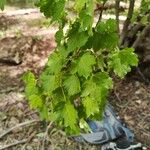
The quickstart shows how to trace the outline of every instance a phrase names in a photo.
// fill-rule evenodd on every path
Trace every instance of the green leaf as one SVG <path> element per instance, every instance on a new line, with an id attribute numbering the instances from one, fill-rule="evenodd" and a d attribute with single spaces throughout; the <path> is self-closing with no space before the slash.
<path id="1" fill-rule="evenodd" d="M 109 0 L 96 0 L 98 3 L 102 2 L 106 2 L 105 3 Z"/>
<path id="2" fill-rule="evenodd" d="M 36 86 L 37 82 L 33 73 L 29 72 L 25 73 L 27 74 L 24 74 L 22 78 L 26 86 L 25 89 L 26 96 L 29 97 L 31 95 L 39 93 L 38 92 L 38 88 Z"/>
<path id="3" fill-rule="evenodd" d="M 79 93 L 80 91 L 80 83 L 79 79 L 76 75 L 72 75 L 70 76 L 64 81 L 64 85 L 68 92 L 68 95 L 71 96 Z"/>
<path id="4" fill-rule="evenodd" d="M 92 77 L 91 79 L 86 81 L 84 84 L 83 90 L 81 96 L 84 97 L 90 96 L 92 98 L 97 101 L 97 102 L 100 106 L 101 104 L 102 103 L 106 101 L 106 97 L 108 93 L 108 89 L 103 86 L 106 84 L 102 84 L 102 86 L 99 82 L 99 79 L 94 78 L 94 80 Z M 108 86 L 107 83 L 106 85 Z"/>
<path id="5" fill-rule="evenodd" d="M 100 22 L 97 27 L 95 33 L 94 31 L 93 40 L 93 49 L 95 50 L 106 49 L 106 48 L 110 50 L 111 49 L 117 48 L 116 47 L 118 44 L 119 37 L 118 36 L 117 30 L 116 21 L 115 21 L 111 19 L 110 19 L 105 22 Z"/>
<path id="6" fill-rule="evenodd" d="M 87 41 L 88 39 L 88 33 L 86 32 L 78 32 L 78 30 L 75 31 L 71 33 L 73 34 L 69 35 L 68 39 L 67 43 L 68 41 L 68 51 L 71 52 L 76 50 L 83 46 Z"/>
<path id="7" fill-rule="evenodd" d="M 44 119 L 49 120 L 50 116 L 49 118 L 49 110 L 47 106 L 44 105 L 40 108 L 38 109 L 40 110 L 39 113 L 40 117 L 42 120 L 46 120 Z"/>
<path id="8" fill-rule="evenodd" d="M 25 84 L 31 85 L 32 86 L 36 86 L 36 80 L 34 74 L 32 72 L 28 72 L 24 74 L 22 78 Z"/>
<path id="9" fill-rule="evenodd" d="M 32 94 L 34 95 L 30 95 L 29 98 L 29 103 L 31 108 L 36 109 L 34 108 L 39 108 L 43 106 L 43 103 L 41 97 L 38 95 Z"/>
<path id="10" fill-rule="evenodd" d="M 6 0 L 0 0 L 0 8 L 3 12 L 4 9 L 4 5 L 5 7 Z"/>
<path id="11" fill-rule="evenodd" d="M 80 20 L 81 24 L 81 28 L 83 31 L 88 29 L 89 30 L 92 32 L 91 29 L 92 31 L 93 20 L 93 16 L 86 14 L 87 13 L 86 10 L 83 10 L 80 14 L 80 18 L 81 22 Z"/>
<path id="12" fill-rule="evenodd" d="M 75 0 L 75 10 L 79 11 L 83 10 L 82 9 L 85 5 L 88 0 Z"/>
<path id="13" fill-rule="evenodd" d="M 87 118 L 90 117 L 90 116 L 95 114 L 99 112 L 99 106 L 96 100 L 93 99 L 89 97 L 87 97 L 83 99 L 83 106 L 85 107 Z"/>
<path id="14" fill-rule="evenodd" d="M 134 53 L 134 49 L 132 48 L 126 48 L 122 50 L 120 50 L 119 55 L 120 58 L 122 63 L 128 65 L 133 66 L 137 66 L 138 64 L 138 58 L 136 54 Z"/>
<path id="15" fill-rule="evenodd" d="M 81 30 L 86 31 L 84 30 L 88 30 L 89 35 L 92 35 L 93 34 L 92 29 L 92 27 L 94 19 L 94 2 L 90 0 L 91 1 L 87 1 L 86 6 L 82 11 L 80 11 L 79 15 L 79 19 L 81 26 Z"/>
<path id="16" fill-rule="evenodd" d="M 131 71 L 131 67 L 133 66 L 137 66 L 138 64 L 138 60 L 137 56 L 134 52 L 134 49 L 132 48 L 125 48 L 127 49 L 119 50 L 118 50 L 110 56 L 109 67 L 113 69 L 116 75 L 117 75 L 122 78 L 130 71 Z"/>
<path id="17" fill-rule="evenodd" d="M 106 63 L 105 65 L 104 58 L 102 56 L 98 56 L 97 61 L 98 68 L 103 72 L 104 72 L 104 68 L 106 68 Z"/>
<path id="18" fill-rule="evenodd" d="M 59 53 L 55 52 L 54 52 L 50 55 L 47 65 L 49 69 L 49 73 L 55 73 L 56 74 L 60 72 L 63 66 L 63 59 Z"/>
<path id="19" fill-rule="evenodd" d="M 117 27 L 116 20 L 112 19 L 109 19 L 105 22 L 99 22 L 97 26 L 97 30 L 98 32 L 103 34 L 104 33 L 110 33 L 117 32 Z"/>
<path id="20" fill-rule="evenodd" d="M 69 127 L 74 130 L 75 128 L 76 130 L 76 127 L 78 116 L 77 112 L 73 105 L 69 102 L 68 101 L 65 105 L 63 112 L 64 122 L 65 127 Z"/>
<path id="21" fill-rule="evenodd" d="M 104 49 L 105 50 L 107 48 L 109 50 L 116 48 L 116 47 L 118 43 L 118 38 L 119 40 L 118 35 L 118 34 L 114 32 L 115 33 L 101 33 L 95 32 L 93 36 L 93 49 L 96 50 Z"/>
<path id="22" fill-rule="evenodd" d="M 39 8 L 40 6 L 40 11 L 44 13 L 44 15 L 48 18 L 52 18 L 52 21 L 57 21 L 59 22 L 62 17 L 63 17 L 65 13 L 64 10 L 65 4 L 65 0 L 40 0 L 37 5 Z"/>
<path id="23" fill-rule="evenodd" d="M 69 56 L 70 51 L 66 50 L 68 49 L 64 47 L 66 46 L 60 46 L 56 49 L 58 49 L 60 55 L 63 59 L 67 58 L 68 54 Z"/>
<path id="24" fill-rule="evenodd" d="M 63 35 L 63 29 L 61 28 L 56 32 L 55 37 L 55 39 L 58 45 L 60 45 Z"/>
<path id="25" fill-rule="evenodd" d="M 53 91 L 60 86 L 60 82 L 62 81 L 58 81 L 62 79 L 59 79 L 59 77 L 55 75 L 45 75 L 43 74 L 40 79 L 41 79 L 42 83 L 41 84 L 44 91 L 45 92 L 51 94 L 52 90 Z"/>
<path id="26" fill-rule="evenodd" d="M 55 0 L 55 5 L 53 9 L 53 20 L 56 21 L 54 20 L 59 20 L 60 18 L 64 16 L 65 12 L 64 13 L 65 2 L 67 1 L 63 0 Z"/>
<path id="27" fill-rule="evenodd" d="M 92 106 L 96 108 L 98 108 L 95 110 L 95 114 L 94 111 L 91 117 L 98 120 L 102 118 L 104 109 L 105 109 L 106 103 L 107 103 L 108 89 L 105 88 L 100 86 L 99 84 L 92 81 L 92 79 L 88 80 L 87 80 L 84 86 L 84 89 L 81 96 L 83 97 L 83 99 L 87 97 L 91 97 L 89 98 L 92 99 L 95 103 L 96 101 L 96 106 Z M 98 109 L 98 110 L 98 114 L 96 110 Z"/>
<path id="28" fill-rule="evenodd" d="M 82 129 L 87 133 L 88 132 L 92 132 L 92 131 L 87 122 L 88 121 L 85 121 L 82 117 L 79 122 L 79 125 L 81 129 Z"/>
<path id="29" fill-rule="evenodd" d="M 122 78 L 127 74 L 127 72 L 131 71 L 129 70 L 131 69 L 127 66 L 121 63 L 120 57 L 119 59 L 118 56 L 115 56 L 111 59 L 113 60 L 109 63 L 109 66 L 113 69 L 115 74 Z"/>
<path id="30" fill-rule="evenodd" d="M 97 88 L 96 83 L 95 84 L 91 78 L 90 80 L 86 80 L 86 81 L 83 86 L 83 90 L 81 96 L 82 97 L 86 97 L 90 95 L 92 92 L 93 94 L 93 90 L 94 92 L 96 88 Z"/>
<path id="31" fill-rule="evenodd" d="M 88 78 L 92 72 L 92 66 L 96 63 L 95 58 L 95 57 L 88 52 L 86 53 L 81 56 L 79 61 L 77 65 L 77 69 L 76 67 L 78 74 L 81 76 L 85 76 L 83 77 Z"/>
<path id="32" fill-rule="evenodd" d="M 109 77 L 109 75 L 105 72 L 98 72 L 100 73 L 96 73 L 93 78 L 93 81 L 102 87 L 106 88 L 107 89 L 112 89 L 113 87 L 113 82 L 111 77 Z"/>
<path id="33" fill-rule="evenodd" d="M 97 101 L 100 106 L 104 106 L 102 104 L 106 102 L 107 100 L 108 93 L 108 89 L 104 88 L 105 87 L 100 87 L 100 85 L 98 86 L 97 84 L 97 88 L 96 86 L 95 90 L 93 90 L 91 94 L 90 94 L 93 99 L 97 100 Z"/>

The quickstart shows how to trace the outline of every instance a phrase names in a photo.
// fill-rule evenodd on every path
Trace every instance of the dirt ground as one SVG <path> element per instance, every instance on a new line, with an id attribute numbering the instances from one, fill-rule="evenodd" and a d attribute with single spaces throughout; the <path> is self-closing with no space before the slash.
<path id="1" fill-rule="evenodd" d="M 26 71 L 30 70 L 38 75 L 43 68 L 47 60 L 48 55 L 51 53 L 55 46 L 54 35 L 57 27 L 47 28 L 48 21 L 44 20 L 42 15 L 36 12 L 27 13 L 16 15 L 0 14 L 0 150 L 6 149 L 15 150 L 59 150 L 63 149 L 68 150 L 95 150 L 100 148 L 85 143 L 77 143 L 67 138 L 64 132 L 56 128 L 53 124 L 49 124 L 45 122 L 39 121 L 38 113 L 34 110 L 31 110 L 24 95 L 24 87 L 21 78 Z M 130 78 L 127 78 L 122 81 L 116 80 L 114 91 L 112 91 L 109 97 L 109 101 L 113 105 L 120 116 L 134 132 L 135 134 L 136 141 L 144 144 L 149 150 L 150 148 L 150 86 Z"/>

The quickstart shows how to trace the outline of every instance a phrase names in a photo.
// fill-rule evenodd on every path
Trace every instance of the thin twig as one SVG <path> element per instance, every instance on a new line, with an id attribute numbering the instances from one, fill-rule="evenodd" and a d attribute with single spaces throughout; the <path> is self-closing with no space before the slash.
<path id="1" fill-rule="evenodd" d="M 117 28 L 118 34 L 120 34 L 119 21 L 119 10 L 120 4 L 120 0 L 116 0 L 115 9 L 116 20 L 117 24 Z"/>
<path id="2" fill-rule="evenodd" d="M 28 140 L 21 149 L 21 150 L 25 150 L 26 147 L 29 142 L 33 139 L 36 134 L 36 131 L 34 131 L 28 138 Z"/>
<path id="3" fill-rule="evenodd" d="M 102 9 L 101 8 L 98 20 L 96 26 L 97 26 L 100 21 L 101 21 L 103 12 L 104 9 Z M 104 6 L 106 2 L 104 1 L 102 5 L 102 8 L 104 8 Z"/>
<path id="4" fill-rule="evenodd" d="M 119 102 L 121 102 L 121 100 L 117 92 L 116 93 L 116 89 L 114 89 L 114 93 Z"/>
<path id="5" fill-rule="evenodd" d="M 9 133 L 16 129 L 24 126 L 28 126 L 34 123 L 36 123 L 40 121 L 38 120 L 30 120 L 32 121 L 27 121 L 19 124 L 7 130 L 0 135 L 0 139 L 7 135 Z"/>
<path id="6" fill-rule="evenodd" d="M 46 129 L 43 139 L 42 146 L 42 150 L 45 150 L 45 144 L 48 133 L 48 132 L 51 127 L 53 122 L 50 122 Z"/>
<path id="7" fill-rule="evenodd" d="M 0 150 L 4 150 L 17 145 L 19 144 L 23 144 L 27 142 L 29 140 L 27 139 L 23 139 L 23 140 L 15 142 L 16 143 L 9 144 L 4 146 L 0 148 Z"/>

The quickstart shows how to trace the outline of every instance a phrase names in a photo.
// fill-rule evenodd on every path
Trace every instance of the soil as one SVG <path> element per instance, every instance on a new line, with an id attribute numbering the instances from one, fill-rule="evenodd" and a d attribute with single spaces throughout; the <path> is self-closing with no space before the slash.
<path id="1" fill-rule="evenodd" d="M 43 16 L 39 13 L 35 12 L 18 15 L 9 15 L 8 17 L 6 12 L 0 15 L 0 30 L 1 36 L 0 41 L 1 45 L 0 52 L 1 53 L 0 58 L 0 150 L 4 149 L 17 150 L 59 150 L 63 149 L 70 150 L 94 150 L 99 149 L 98 147 L 84 143 L 78 143 L 71 140 L 67 137 L 63 131 L 56 128 L 54 124 L 48 123 L 43 121 L 39 121 L 38 112 L 29 108 L 28 103 L 24 95 L 24 86 L 21 79 L 22 75 L 27 71 L 31 70 L 33 72 L 37 75 L 42 71 L 49 55 L 51 54 L 56 45 L 54 38 L 54 34 L 57 28 L 55 26 L 51 28 L 45 27 L 45 21 L 43 21 Z M 109 97 L 109 101 L 114 107 L 120 116 L 135 133 L 136 142 L 140 142 L 150 149 L 150 101 L 150 85 L 145 85 L 144 83 L 134 80 L 130 78 L 127 78 L 121 81 L 117 79 L 114 88 Z M 9 133 L 1 137 L 1 135 L 9 129 L 16 126 L 21 123 L 28 123 L 26 125 L 15 128 Z M 4 53 L 8 56 L 1 60 L 1 55 L 3 54 L 6 49 L 10 53 Z M 16 145 L 10 146 L 10 148 L 4 147 L 16 142 Z M 21 46 L 21 44 L 17 44 L 19 40 L 20 43 L 25 43 L 26 46 Z M 35 26 L 34 24 L 39 24 L 39 26 Z M 35 121 L 29 123 L 29 121 Z"/>

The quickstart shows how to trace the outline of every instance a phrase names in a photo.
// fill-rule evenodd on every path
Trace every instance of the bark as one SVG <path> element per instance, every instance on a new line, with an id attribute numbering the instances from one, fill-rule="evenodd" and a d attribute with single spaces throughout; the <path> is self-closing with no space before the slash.
<path id="1" fill-rule="evenodd" d="M 121 36 L 121 41 L 120 45 L 123 45 L 126 37 L 128 34 L 128 28 L 131 22 L 132 16 L 133 16 L 134 8 L 135 0 L 130 0 L 130 4 L 129 7 L 126 22 L 125 20 L 124 24 Z"/>
<path id="2" fill-rule="evenodd" d="M 103 7 L 103 4 L 97 4 L 97 7 L 96 7 L 95 11 L 103 10 L 112 9 L 116 8 L 116 3 L 114 4 L 105 4 Z M 118 12 L 125 11 L 126 8 L 127 10 L 127 7 L 125 6 L 119 5 L 118 10 L 120 11 Z M 120 1 L 121 0 L 119 0 L 119 1 Z"/>
<path id="3" fill-rule="evenodd" d="M 119 9 L 120 5 L 120 0 L 116 0 L 115 12 L 116 16 L 117 28 L 119 34 L 120 34 L 119 23 L 119 11 L 120 13 Z"/>
<path id="4" fill-rule="evenodd" d="M 128 31 L 128 35 L 126 36 L 126 40 L 124 41 L 124 45 L 122 46 L 127 47 L 132 47 L 134 42 L 137 38 L 137 33 L 142 32 L 142 30 L 143 30 L 145 26 L 140 22 L 132 26 L 130 30 Z"/>
<path id="5" fill-rule="evenodd" d="M 136 50 L 139 45 L 140 42 L 141 44 L 141 42 L 145 37 L 146 39 L 146 36 L 149 32 L 150 34 L 150 24 L 148 25 L 147 25 L 143 31 L 138 37 L 135 41 L 132 46 L 132 48 L 133 46 Z"/>

